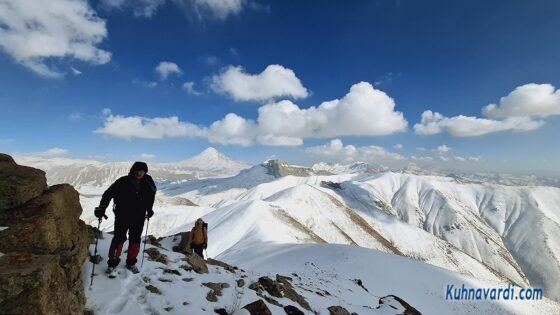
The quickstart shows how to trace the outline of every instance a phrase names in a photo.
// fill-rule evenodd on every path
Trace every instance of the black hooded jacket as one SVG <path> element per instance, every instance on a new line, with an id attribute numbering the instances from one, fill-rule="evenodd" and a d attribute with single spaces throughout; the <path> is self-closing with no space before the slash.
<path id="1" fill-rule="evenodd" d="M 106 209 L 113 198 L 115 206 L 114 210 L 116 217 L 135 219 L 143 219 L 148 211 L 152 209 L 154 203 L 156 191 L 156 186 L 151 176 L 147 175 L 148 168 L 145 162 L 135 162 L 128 175 L 120 178 L 111 185 L 103 194 L 100 204 L 101 208 Z M 139 180 L 135 178 L 134 173 L 139 170 L 144 170 L 146 174 Z"/>

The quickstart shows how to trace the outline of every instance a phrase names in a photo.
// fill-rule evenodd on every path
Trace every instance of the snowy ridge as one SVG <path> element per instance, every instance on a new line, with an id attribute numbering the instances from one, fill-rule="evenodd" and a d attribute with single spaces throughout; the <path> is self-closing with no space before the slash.
<path id="1" fill-rule="evenodd" d="M 133 162 L 122 162 L 104 163 L 92 160 L 87 160 L 64 158 L 51 158 L 36 156 L 13 156 L 19 164 L 38 168 L 46 172 L 49 185 L 68 183 L 72 185 L 83 194 L 99 194 L 118 178 L 128 174 Z M 177 182 L 194 179 L 227 177 L 232 176 L 249 167 L 246 163 L 232 160 L 213 148 L 208 148 L 193 158 L 173 163 L 149 163 L 149 174 L 158 181 L 167 182 Z"/>
<path id="2" fill-rule="evenodd" d="M 160 237 L 190 230 L 195 219 L 201 216 L 211 226 L 208 253 L 214 257 L 243 266 L 247 256 L 273 244 L 347 244 L 412 258 L 485 283 L 512 283 L 524 287 L 543 287 L 545 296 L 558 300 L 560 272 L 558 236 L 560 232 L 559 217 L 560 189 L 552 187 L 519 187 L 459 183 L 455 178 L 440 176 L 423 176 L 390 172 L 377 174 L 357 173 L 326 176 L 273 176 L 265 163 L 242 171 L 237 175 L 230 178 L 194 180 L 177 183 L 160 183 L 156 213 L 150 223 L 150 233 Z M 82 196 L 82 204 L 85 210 L 82 218 L 89 224 L 94 223 L 93 208 L 99 200 L 98 196 Z M 187 199 L 200 206 L 171 205 L 167 201 L 177 197 Z M 102 229 L 112 231 L 112 218 L 103 222 Z M 458 308 L 454 313 L 464 313 L 464 309 Z"/>

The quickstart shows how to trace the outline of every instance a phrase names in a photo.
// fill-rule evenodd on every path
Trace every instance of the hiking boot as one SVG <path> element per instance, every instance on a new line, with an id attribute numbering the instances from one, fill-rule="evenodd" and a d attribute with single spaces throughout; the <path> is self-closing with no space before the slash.
<path id="1" fill-rule="evenodd" d="M 127 265 L 126 268 L 131 271 L 131 272 L 135 274 L 139 273 L 139 269 L 135 266 L 137 265 Z"/>
<path id="2" fill-rule="evenodd" d="M 115 267 L 108 267 L 106 271 L 106 273 L 109 278 L 114 278 L 118 276 L 116 275 L 118 275 Z"/>

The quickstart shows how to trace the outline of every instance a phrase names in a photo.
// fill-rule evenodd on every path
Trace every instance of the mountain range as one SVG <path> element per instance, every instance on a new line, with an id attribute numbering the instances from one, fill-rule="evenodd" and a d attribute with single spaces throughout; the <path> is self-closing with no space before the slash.
<path id="1" fill-rule="evenodd" d="M 177 163 L 150 164 L 150 172 L 157 180 L 159 190 L 149 233 L 160 238 L 189 230 L 194 220 L 201 216 L 210 225 L 208 255 L 244 266 L 245 257 L 251 257 L 273 244 L 344 244 L 409 258 L 487 283 L 501 284 L 512 283 L 518 286 L 543 288 L 545 297 L 560 302 L 560 188 L 546 186 L 520 186 L 510 180 L 507 185 L 485 182 L 482 175 L 450 176 L 390 170 L 361 163 L 344 166 L 332 166 L 322 163 L 310 167 L 294 166 L 274 159 L 254 166 L 231 160 L 213 149 L 208 149 L 197 157 Z M 83 220 L 90 224 L 97 223 L 92 211 L 99 201 L 100 194 L 114 179 L 128 172 L 129 163 L 95 164 L 65 164 L 64 160 L 49 163 L 19 159 L 19 163 L 45 168 L 50 182 L 69 181 L 82 193 Z M 112 231 L 112 217 L 102 223 L 102 230 Z M 371 268 L 376 268 L 376 262 L 371 260 Z"/>

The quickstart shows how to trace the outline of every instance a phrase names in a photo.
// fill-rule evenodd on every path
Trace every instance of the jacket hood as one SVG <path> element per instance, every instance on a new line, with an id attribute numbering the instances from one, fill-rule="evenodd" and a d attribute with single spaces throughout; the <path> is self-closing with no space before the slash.
<path id="1" fill-rule="evenodd" d="M 140 162 L 138 161 L 134 163 L 129 172 L 129 175 L 134 173 L 135 172 L 139 170 L 143 170 L 146 173 L 148 173 L 148 167 L 146 163 L 144 162 Z"/>

